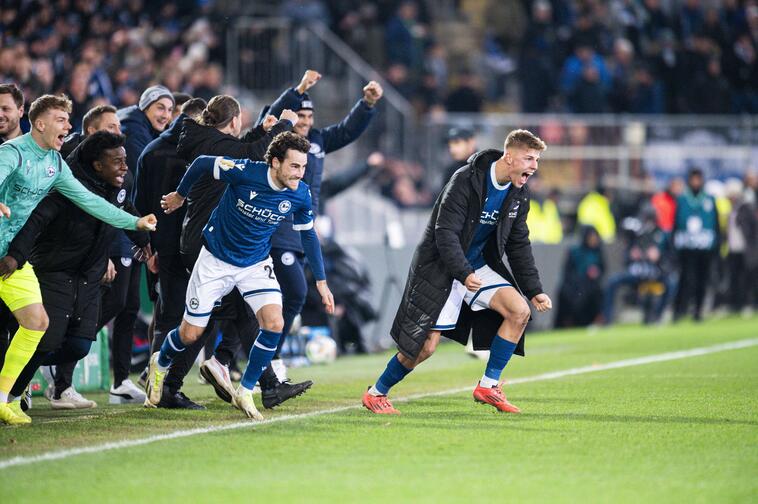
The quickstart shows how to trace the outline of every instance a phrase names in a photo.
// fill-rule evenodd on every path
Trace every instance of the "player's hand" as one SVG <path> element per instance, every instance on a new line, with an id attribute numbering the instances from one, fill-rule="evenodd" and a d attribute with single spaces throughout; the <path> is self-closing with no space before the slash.
<path id="1" fill-rule="evenodd" d="M 11 215 L 11 211 L 9 207 L 3 203 L 0 203 L 0 215 L 2 215 L 9 219 L 10 219 Z"/>
<path id="2" fill-rule="evenodd" d="M 159 258 L 158 253 L 153 253 L 153 255 L 146 261 L 146 265 L 149 271 L 154 274 L 159 274 Z"/>
<path id="3" fill-rule="evenodd" d="M 157 223 L 157 219 L 154 214 L 150 214 L 140 218 L 137 223 L 136 229 L 139 231 L 155 231 Z"/>
<path id="4" fill-rule="evenodd" d="M 552 308 L 552 302 L 549 296 L 544 293 L 540 293 L 533 297 L 531 301 L 533 305 L 538 312 L 546 312 Z"/>
<path id="5" fill-rule="evenodd" d="M 267 114 L 264 119 L 261 125 L 264 131 L 267 132 L 275 125 L 277 121 L 276 117 L 270 114 Z"/>
<path id="6" fill-rule="evenodd" d="M 369 107 L 373 107 L 377 101 L 381 99 L 383 95 L 383 90 L 381 86 L 378 82 L 374 81 L 370 81 L 363 89 L 364 94 L 363 98 L 369 106 Z"/>
<path id="7" fill-rule="evenodd" d="M 303 95 L 302 94 L 312 87 L 321 79 L 322 75 L 316 71 L 308 69 L 305 73 L 300 82 L 296 88 L 299 94 Z"/>
<path id="8" fill-rule="evenodd" d="M 169 214 L 176 210 L 182 206 L 185 200 L 185 198 L 180 195 L 176 192 L 172 192 L 168 194 L 161 197 L 161 206 L 166 214 Z"/>
<path id="9" fill-rule="evenodd" d="M 376 151 L 376 152 L 371 153 L 367 159 L 367 164 L 373 168 L 382 167 L 385 163 L 385 159 L 384 155 L 380 152 Z"/>
<path id="10" fill-rule="evenodd" d="M 320 294 L 327 314 L 334 314 L 335 309 L 334 299 L 325 279 L 320 281 L 316 281 L 316 286 L 319 293 Z"/>
<path id="11" fill-rule="evenodd" d="M 106 271 L 102 279 L 102 283 L 109 284 L 113 282 L 116 276 L 117 271 L 113 262 L 108 258 L 108 263 Z"/>
<path id="12" fill-rule="evenodd" d="M 292 123 L 293 127 L 298 122 L 299 118 L 296 112 L 293 111 L 289 109 L 284 109 L 280 115 L 279 121 L 280 120 L 288 120 Z"/>
<path id="13" fill-rule="evenodd" d="M 18 263 L 16 259 L 9 255 L 5 255 L 0 261 L 0 276 L 3 280 L 7 280 L 18 268 Z"/>
<path id="14" fill-rule="evenodd" d="M 467 289 L 472 292 L 478 291 L 482 286 L 482 280 L 474 273 L 470 273 L 466 278 L 464 284 Z"/>

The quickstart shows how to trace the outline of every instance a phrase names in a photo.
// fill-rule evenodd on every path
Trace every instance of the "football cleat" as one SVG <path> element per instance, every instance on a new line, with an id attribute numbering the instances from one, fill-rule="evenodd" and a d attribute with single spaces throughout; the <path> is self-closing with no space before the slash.
<path id="1" fill-rule="evenodd" d="M 232 398 L 232 404 L 238 409 L 242 410 L 246 415 L 248 417 L 255 420 L 260 421 L 264 420 L 264 418 L 255 406 L 253 399 L 252 391 L 245 390 L 240 386 Z"/>
<path id="2" fill-rule="evenodd" d="M 145 407 L 157 408 L 161 400 L 164 379 L 168 371 L 160 371 L 158 367 L 158 357 L 160 352 L 156 352 L 150 357 L 146 387 L 146 398 L 144 402 Z"/>
<path id="3" fill-rule="evenodd" d="M 32 418 L 24 412 L 21 405 L 21 401 L 14 401 L 8 404 L 9 407 L 16 415 L 24 420 L 24 423 L 32 423 Z"/>
<path id="4" fill-rule="evenodd" d="M 400 411 L 394 408 L 386 395 L 373 395 L 367 390 L 364 394 L 362 400 L 363 406 L 370 411 L 377 414 L 394 414 L 399 415 Z"/>
<path id="5" fill-rule="evenodd" d="M 479 382 L 473 393 L 474 400 L 479 403 L 492 405 L 498 410 L 504 412 L 519 413 L 522 411 L 517 407 L 509 402 L 502 390 L 502 385 L 493 386 L 492 388 L 483 387 Z"/>
<path id="6" fill-rule="evenodd" d="M 146 398 L 146 395 L 144 391 L 139 389 L 131 380 L 126 379 L 117 387 L 111 387 L 109 395 L 109 404 L 143 404 Z"/>
<path id="7" fill-rule="evenodd" d="M 277 384 L 271 388 L 262 389 L 262 403 L 265 409 L 271 409 L 290 399 L 303 394 L 314 384 L 309 380 L 299 383 L 292 383 L 288 380 Z"/>
<path id="8" fill-rule="evenodd" d="M 204 361 L 200 367 L 200 374 L 207 383 L 213 386 L 215 392 L 218 397 L 227 403 L 231 403 L 235 390 L 231 382 L 229 370 L 228 366 L 223 365 L 214 356 Z"/>
<path id="9" fill-rule="evenodd" d="M 0 422 L 4 423 L 8 425 L 20 425 L 27 424 L 31 423 L 31 419 L 26 419 L 16 414 L 14 410 L 9 403 L 0 403 Z"/>

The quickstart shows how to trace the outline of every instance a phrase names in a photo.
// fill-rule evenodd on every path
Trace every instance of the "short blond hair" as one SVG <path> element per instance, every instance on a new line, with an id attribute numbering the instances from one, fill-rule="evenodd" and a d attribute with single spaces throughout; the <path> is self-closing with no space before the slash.
<path id="1" fill-rule="evenodd" d="M 65 94 L 57 95 L 46 94 L 33 101 L 30 107 L 28 115 L 31 124 L 33 125 L 35 121 L 47 111 L 53 109 L 58 109 L 70 114 L 72 110 L 72 102 Z"/>
<path id="2" fill-rule="evenodd" d="M 534 149 L 540 151 L 544 151 L 547 147 L 544 141 L 530 131 L 523 129 L 518 129 L 510 132 L 505 139 L 505 149 L 517 148 Z"/>

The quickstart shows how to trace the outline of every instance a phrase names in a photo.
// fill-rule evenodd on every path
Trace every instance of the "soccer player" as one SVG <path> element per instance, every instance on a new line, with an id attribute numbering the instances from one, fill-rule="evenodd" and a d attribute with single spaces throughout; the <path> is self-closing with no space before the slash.
<path id="1" fill-rule="evenodd" d="M 239 387 L 232 399 L 232 404 L 254 420 L 263 419 L 253 401 L 252 390 L 274 355 L 284 324 L 282 313 L 282 297 L 269 254 L 271 247 L 271 236 L 282 221 L 294 215 L 293 228 L 300 233 L 303 246 L 316 280 L 316 286 L 328 313 L 334 310 L 333 297 L 326 283 L 320 246 L 313 226 L 310 191 L 302 180 L 311 143 L 304 138 L 289 131 L 276 136 L 268 148 L 264 163 L 218 157 L 202 156 L 193 162 L 176 191 L 163 197 L 163 206 L 168 213 L 181 206 L 192 185 L 203 173 L 212 172 L 214 177 L 229 184 L 204 230 L 205 244 L 194 266 L 187 291 L 184 318 L 179 327 L 168 334 L 160 350 L 151 357 L 146 389 L 148 396 L 144 406 L 155 407 L 160 403 L 164 378 L 174 358 L 202 335 L 215 303 L 236 287 L 256 315 L 260 330 L 250 353 L 248 364 Z"/>
<path id="2" fill-rule="evenodd" d="M 356 103 L 348 114 L 341 122 L 322 128 L 314 128 L 314 116 L 313 103 L 307 92 L 321 79 L 321 74 L 313 70 L 307 70 L 296 87 L 288 89 L 272 104 L 269 113 L 278 116 L 285 108 L 296 111 L 299 118 L 292 131 L 310 140 L 311 145 L 304 179 L 310 188 L 315 212 L 318 212 L 322 176 L 325 156 L 357 140 L 368 127 L 376 112 L 376 105 L 383 95 L 383 90 L 379 83 L 372 81 L 366 84 L 363 89 L 363 96 Z M 303 266 L 303 252 L 296 233 L 292 231 L 291 226 L 281 226 L 273 236 L 271 256 L 274 262 L 275 272 L 281 281 L 284 305 L 283 309 L 285 325 L 277 350 L 277 355 L 272 365 L 280 382 L 286 379 L 284 364 L 278 356 L 293 321 L 303 308 L 307 291 L 307 286 Z M 261 388 L 268 389 L 268 384 L 262 381 Z"/>
<path id="3" fill-rule="evenodd" d="M 455 173 L 436 202 L 422 240 L 416 250 L 404 293 L 390 332 L 400 351 L 389 362 L 384 372 L 363 396 L 363 405 L 372 412 L 380 414 L 399 414 L 387 397 L 389 390 L 422 362 L 431 356 L 442 334 L 465 345 L 472 328 L 474 350 L 490 349 L 490 356 L 484 374 L 473 392 L 475 401 L 491 405 L 500 411 L 518 413 L 519 409 L 507 401 L 499 382 L 502 371 L 514 353 L 523 355 L 523 332 L 530 318 L 530 309 L 523 296 L 528 297 L 539 313 L 551 309 L 552 303 L 548 295 L 543 293 L 530 245 L 526 220 L 529 209 L 528 179 L 537 171 L 540 154 L 546 147 L 543 141 L 527 130 L 514 130 L 505 139 L 505 151 L 483 150 Z M 502 262 L 505 254 L 513 273 Z"/>
<path id="4" fill-rule="evenodd" d="M 23 133 L 20 127 L 20 121 L 24 113 L 24 96 L 20 89 L 14 84 L 0 84 L 0 145 L 5 142 L 21 136 Z"/>
<path id="5" fill-rule="evenodd" d="M 65 137 L 72 127 L 68 120 L 72 102 L 64 96 L 44 95 L 32 103 L 29 112 L 32 131 L 0 146 L 0 257 L 5 256 L 10 242 L 23 226 L 33 210 L 50 189 L 55 189 L 88 213 L 113 226 L 124 229 L 153 230 L 157 219 L 152 215 L 138 218 L 117 208 L 90 192 L 75 179 L 59 152 Z M 7 405 L 9 392 L 21 371 L 29 361 L 48 325 L 48 316 L 43 306 L 39 285 L 31 265 L 27 264 L 11 275 L 3 274 L 0 278 L 0 298 L 9 308 L 20 325 L 7 351 L 0 375 L 0 421 L 9 424 L 29 423 Z"/>

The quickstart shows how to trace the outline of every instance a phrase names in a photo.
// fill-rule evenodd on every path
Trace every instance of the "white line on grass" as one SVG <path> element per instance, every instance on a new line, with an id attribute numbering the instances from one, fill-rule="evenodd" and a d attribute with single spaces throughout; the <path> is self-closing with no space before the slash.
<path id="1" fill-rule="evenodd" d="M 259 426 L 332 414 L 361 408 L 361 405 L 356 404 L 299 414 L 283 415 L 259 422 L 250 421 L 177 431 L 151 436 L 145 438 L 106 443 L 85 447 L 54 451 L 32 456 L 20 456 L 0 461 L 0 470 L 12 467 L 31 464 L 39 462 L 63 459 L 78 455 L 101 452 L 144 445 L 156 442 L 198 435 Z M 645 356 L 602 364 L 598 364 L 544 373 L 532 376 L 512 379 L 507 382 L 509 386 L 526 383 L 556 379 L 575 375 L 687 358 L 705 355 L 723 351 L 746 348 L 758 345 L 758 338 L 754 338 L 692 349 Z M 417 394 L 396 399 L 396 402 L 404 402 L 431 397 L 455 394 L 471 390 L 471 385 L 467 386 L 430 393 Z"/>

